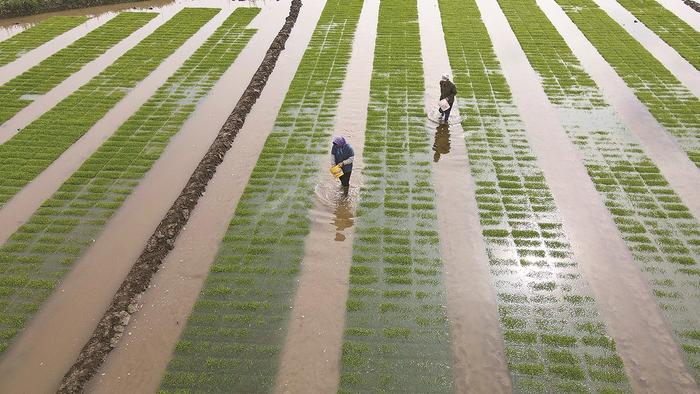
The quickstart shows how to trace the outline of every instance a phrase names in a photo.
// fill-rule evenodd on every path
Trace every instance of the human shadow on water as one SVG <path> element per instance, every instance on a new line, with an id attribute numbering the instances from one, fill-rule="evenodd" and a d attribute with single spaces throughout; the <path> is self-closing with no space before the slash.
<path id="1" fill-rule="evenodd" d="M 335 241 L 341 242 L 347 239 L 343 233 L 345 229 L 352 227 L 354 223 L 352 205 L 352 199 L 348 197 L 347 191 L 344 191 L 343 195 L 339 198 L 338 203 L 334 212 L 334 216 L 333 223 L 336 227 Z"/>
<path id="2" fill-rule="evenodd" d="M 447 155 L 450 151 L 450 141 L 449 126 L 446 124 L 440 124 L 436 129 L 435 138 L 433 146 L 434 156 L 434 162 L 438 162 L 442 155 Z"/>

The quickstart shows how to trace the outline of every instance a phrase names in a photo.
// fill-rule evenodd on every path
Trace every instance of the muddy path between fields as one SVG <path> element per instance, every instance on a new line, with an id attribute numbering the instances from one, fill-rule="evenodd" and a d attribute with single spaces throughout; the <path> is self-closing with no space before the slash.
<path id="1" fill-rule="evenodd" d="M 586 71 L 600 88 L 601 93 L 607 100 L 619 115 L 624 124 L 638 139 L 646 154 L 658 167 L 673 189 L 696 218 L 700 220 L 700 172 L 663 126 L 652 116 L 645 105 L 638 100 L 633 91 L 597 51 L 554 0 L 537 0 L 537 3 L 565 40 Z"/>
<path id="2" fill-rule="evenodd" d="M 88 82 L 143 39 L 164 23 L 173 15 L 172 10 L 166 10 L 148 23 L 108 50 L 99 57 L 83 66 L 80 70 L 67 78 L 45 94 L 35 97 L 30 104 L 0 126 L 0 144 L 5 143 L 15 135 L 61 101 Z M 3 75 L 0 69 L 0 84 L 7 82 L 16 76 L 28 70 L 34 65 L 19 69 L 12 75 Z M 100 26 L 117 14 L 108 14 L 90 20 L 98 21 Z M 61 42 L 62 48 L 72 43 L 72 41 Z"/>
<path id="3" fill-rule="evenodd" d="M 436 193 L 438 224 L 442 261 L 445 268 L 444 277 L 447 295 L 447 310 L 450 324 L 452 352 L 454 360 L 453 371 L 456 392 L 491 393 L 508 393 L 512 390 L 509 371 L 505 357 L 495 293 L 493 287 L 475 199 L 475 186 L 471 176 L 463 129 L 459 122 L 446 129 L 429 120 L 426 127 L 433 138 L 436 155 L 433 159 L 432 170 Z M 437 0 L 418 2 L 422 54 L 426 91 L 425 96 L 427 113 L 434 111 L 439 100 L 441 75 L 445 73 L 452 75 Z M 459 118 L 459 108 L 453 108 L 450 118 Z"/>
<path id="4" fill-rule="evenodd" d="M 261 97 L 248 118 L 196 208 L 192 212 L 189 222 L 178 238 L 174 247 L 153 279 L 149 290 L 142 296 L 138 310 L 133 316 L 118 347 L 110 354 L 101 369 L 85 389 L 90 392 L 103 393 L 122 392 L 151 393 L 156 391 L 181 331 L 185 324 L 226 231 L 238 201 L 250 176 L 267 136 L 273 127 L 276 116 L 324 6 L 324 2 L 313 2 L 303 6 L 298 21 Z M 241 53 L 237 61 L 256 64 L 250 71 L 229 70 L 207 102 L 212 106 L 210 111 L 199 110 L 191 121 L 193 127 L 214 122 L 213 133 L 226 120 L 233 104 L 231 92 L 248 79 L 262 59 L 263 54 L 257 52 L 253 55 Z M 130 256 L 115 261 L 121 265 L 131 265 L 141 251 L 144 241 L 162 217 L 163 211 L 145 227 L 151 229 L 136 242 L 124 239 L 119 241 Z M 261 15 L 252 24 L 260 29 L 249 45 L 266 49 L 282 23 L 273 24 L 269 33 Z M 143 195 L 143 202 L 157 194 L 160 201 L 172 201 L 180 191 L 168 192 L 170 199 L 162 197 L 162 192 L 154 185 L 154 189 Z M 130 211 L 124 228 L 135 229 L 133 222 L 142 214 L 136 205 Z M 289 10 L 289 1 L 278 2 L 282 18 Z M 164 164 L 161 174 L 173 175 L 173 169 Z M 143 187 L 153 184 L 155 180 L 149 176 Z M 110 229 L 116 239 L 120 236 L 118 229 Z M 104 242 L 105 254 L 109 254 L 109 242 Z M 177 155 L 173 154 L 170 164 L 177 160 Z M 100 313 L 104 311 L 106 305 L 101 305 Z M 189 175 L 191 169 L 182 171 Z"/>
<path id="5" fill-rule="evenodd" d="M 59 51 L 101 26 L 114 17 L 116 13 L 111 13 L 89 19 L 76 27 L 64 33 L 59 35 L 42 45 L 32 50 L 28 51 L 15 60 L 0 67 L 0 86 Z"/>
<path id="6" fill-rule="evenodd" d="M 333 134 L 344 136 L 353 147 L 355 154 L 349 192 L 345 194 L 337 181 L 329 174 L 330 150 L 330 140 L 328 144 L 328 155 L 323 155 L 320 159 L 315 205 L 310 211 L 310 231 L 305 240 L 305 248 L 298 283 L 276 379 L 275 393 L 297 393 L 302 392 L 335 393 L 338 389 L 347 297 L 354 236 L 354 215 L 363 181 L 362 175 L 365 132 L 379 8 L 379 0 L 369 0 L 364 2 L 354 37 L 351 55 L 336 112 Z"/>
<path id="7" fill-rule="evenodd" d="M 176 71 L 224 20 L 231 9 L 220 13 L 205 25 L 170 56 L 163 61 L 152 73 L 139 83 L 102 118 L 60 156 L 0 209 L 0 244 L 5 242 L 23 223 L 27 221 L 39 206 L 54 193 L 79 167 L 93 153 L 131 116 L 136 112 L 171 75 Z M 148 34 L 166 22 L 184 7 L 178 5 L 162 10 L 160 15 L 146 25 L 144 33 Z M 126 44 L 134 46 L 145 36 L 135 37 Z M 220 3 L 219 1 L 203 0 L 207 6 Z M 4 142 L 2 134 L 0 136 L 0 142 Z M 17 116 L 7 122 L 11 123 Z M 125 52 L 129 48 L 122 48 Z M 109 64 L 103 64 L 104 68 Z"/>
<path id="8" fill-rule="evenodd" d="M 658 3 L 695 29 L 695 30 L 700 31 L 700 3 L 693 2 L 698 6 L 698 12 L 693 12 L 688 9 L 688 5 L 684 4 L 679 0 L 657 0 Z M 692 0 L 685 0 L 690 1 Z"/>
<path id="9" fill-rule="evenodd" d="M 682 57 L 670 46 L 642 23 L 637 21 L 636 17 L 614 0 L 593 0 L 596 4 L 621 26 L 679 80 L 684 85 L 697 97 L 700 98 L 700 73 L 695 67 Z"/>
<path id="10" fill-rule="evenodd" d="M 577 258 L 596 299 L 599 310 L 624 362 L 626 371 L 635 392 L 697 392 L 697 386 L 685 366 L 683 356 L 646 283 L 588 175 L 576 150 L 563 130 L 554 107 L 549 103 L 536 73 L 532 68 L 497 3 L 486 0 L 476 0 L 520 114 L 525 124 L 530 142 L 552 192 Z"/>
<path id="11" fill-rule="evenodd" d="M 277 13 L 276 8 L 285 7 L 283 2 L 265 8 L 252 25 L 260 29 L 191 118 L 173 139 L 162 156 L 111 220 L 92 246 L 75 264 L 72 270 L 0 362 L 0 392 L 41 392 L 55 390 L 64 374 L 75 360 L 129 269 L 142 250 L 146 241 L 180 191 L 231 110 L 234 102 L 244 89 L 246 83 L 242 76 L 251 76 L 262 60 L 265 50 L 281 25 L 289 7 Z M 193 50 L 229 15 L 234 7 L 216 16 L 211 26 L 207 25 Z M 261 16 L 279 22 L 266 24 L 259 22 Z M 159 77 L 164 81 L 169 75 Z M 162 82 L 154 85 L 154 91 Z M 37 367 L 41 372 L 37 378 Z M 4 384 L 13 386 L 5 389 Z M 209 6 L 212 2 L 202 2 Z M 150 97 L 150 92 L 143 99 Z"/>

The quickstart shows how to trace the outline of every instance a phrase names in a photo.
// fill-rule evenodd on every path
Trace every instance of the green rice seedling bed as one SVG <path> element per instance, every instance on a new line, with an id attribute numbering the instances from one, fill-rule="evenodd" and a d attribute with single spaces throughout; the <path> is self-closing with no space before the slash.
<path id="1" fill-rule="evenodd" d="M 124 12 L 50 57 L 0 87 L 0 124 L 8 120 L 23 108 L 31 103 L 31 99 L 23 96 L 28 95 L 41 95 L 46 93 L 66 78 L 82 68 L 86 64 L 101 55 L 114 45 L 121 41 L 135 31 L 143 26 L 157 15 L 156 13 L 130 12 Z"/>
<path id="2" fill-rule="evenodd" d="M 304 252 L 304 240 L 309 231 L 308 210 L 314 205 L 319 163 L 329 154 L 330 136 L 362 6 L 362 0 L 329 0 L 325 6 L 278 114 L 275 125 L 268 138 L 239 202 L 206 281 L 178 343 L 161 384 L 161 392 L 178 392 L 194 390 L 205 392 L 264 392 L 272 390 L 277 370 Z"/>
<path id="3" fill-rule="evenodd" d="M 617 353 L 615 344 L 597 311 L 596 302 L 572 251 L 550 190 L 528 142 L 527 135 L 493 49 L 488 33 L 474 1 L 439 0 L 443 26 L 450 61 L 459 93 L 458 104 L 464 119 L 462 124 L 466 133 L 467 152 L 475 185 L 476 200 L 496 295 L 508 364 L 515 392 L 630 392 L 622 360 Z M 548 90 L 575 95 L 591 83 L 578 74 L 568 76 L 566 86 L 555 86 L 553 79 L 542 78 Z M 558 51 L 555 44 L 548 51 Z"/>
<path id="4" fill-rule="evenodd" d="M 442 264 L 439 249 L 435 195 L 431 174 L 431 146 L 425 124 L 423 67 L 416 1 L 383 0 L 380 4 L 364 146 L 364 183 L 356 216 L 355 232 L 342 357 L 340 392 L 451 392 L 453 388 L 452 359 Z"/>
<path id="5" fill-rule="evenodd" d="M 664 7 L 655 0 L 617 0 L 623 6 L 663 40 L 676 50 L 680 55 L 693 65 L 696 69 L 700 69 L 700 32 L 697 31 Z"/>
<path id="6" fill-rule="evenodd" d="M 69 147 L 83 135 L 135 86 L 197 31 L 220 11 L 219 9 L 193 8 L 185 8 L 117 60 L 89 82 L 81 87 L 24 129 L 0 146 L 0 208 L 23 187 L 45 169 Z"/>
<path id="7" fill-rule="evenodd" d="M 70 268 L 92 244 L 112 216 L 165 149 L 169 140 L 180 128 L 214 84 L 229 67 L 256 31 L 244 28 L 260 10 L 256 8 L 238 8 L 168 80 L 165 84 L 98 149 L 24 225 L 20 227 L 0 249 L 0 353 L 6 349 L 15 335 L 22 329 Z M 217 13 L 218 9 L 183 13 L 189 21 L 201 21 Z M 175 23 L 184 23 L 179 17 Z"/>
<path id="8" fill-rule="evenodd" d="M 678 338 L 696 377 L 700 377 L 700 338 L 692 334 L 700 331 L 700 272 L 697 265 L 700 260 L 700 225 L 671 188 L 657 167 L 644 153 L 633 134 L 618 119 L 588 75 L 583 72 L 580 64 L 557 31 L 533 0 L 498 0 L 529 59 L 544 59 L 544 64 L 532 63 L 534 67 L 544 80 L 566 80 L 574 78 L 589 80 L 580 94 L 569 94 L 559 90 L 547 91 L 553 101 L 571 103 L 556 106 L 569 137 L 579 150 L 589 174 L 631 251 L 642 269 L 657 300 Z M 557 64 L 557 68 L 543 65 Z"/>
<path id="9" fill-rule="evenodd" d="M 54 38 L 72 29 L 85 22 L 88 18 L 84 16 L 55 16 L 45 20 L 18 34 L 6 40 L 0 42 L 0 67 L 17 59 L 25 53 L 42 45 Z"/>
<path id="10" fill-rule="evenodd" d="M 638 42 L 591 0 L 556 0 L 587 38 L 605 59 L 634 91 L 639 100 L 646 105 L 651 113 L 676 140 L 680 147 L 685 150 L 691 160 L 700 168 L 700 100 L 695 96 Z"/>

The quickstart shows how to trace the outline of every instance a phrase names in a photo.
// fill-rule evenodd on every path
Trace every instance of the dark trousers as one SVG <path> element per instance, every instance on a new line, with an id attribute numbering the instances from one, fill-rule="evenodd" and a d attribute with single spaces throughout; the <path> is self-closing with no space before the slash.
<path id="1" fill-rule="evenodd" d="M 351 175 L 351 171 L 345 173 L 339 178 L 342 186 L 347 187 L 349 186 L 349 183 Z"/>
<path id="2" fill-rule="evenodd" d="M 444 119 L 445 122 L 448 122 L 449 117 L 452 107 L 451 105 L 447 110 L 443 111 L 442 115 Z"/>

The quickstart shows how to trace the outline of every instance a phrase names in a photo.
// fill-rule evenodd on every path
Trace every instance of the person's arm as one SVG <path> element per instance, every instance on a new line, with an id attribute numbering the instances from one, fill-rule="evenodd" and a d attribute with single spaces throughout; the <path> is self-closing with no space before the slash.
<path id="1" fill-rule="evenodd" d="M 456 85 L 453 83 L 451 83 L 450 90 L 450 97 L 452 101 L 454 100 L 457 93 Z"/>
<path id="2" fill-rule="evenodd" d="M 348 146 L 349 153 L 348 151 L 349 156 L 348 158 L 344 160 L 340 163 L 338 163 L 344 165 L 342 166 L 348 165 L 353 163 L 354 157 L 354 151 L 351 146 Z"/>

